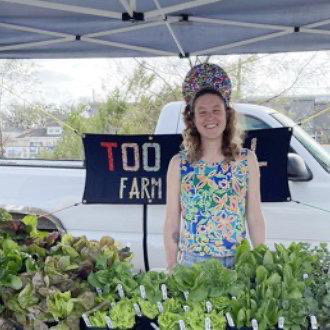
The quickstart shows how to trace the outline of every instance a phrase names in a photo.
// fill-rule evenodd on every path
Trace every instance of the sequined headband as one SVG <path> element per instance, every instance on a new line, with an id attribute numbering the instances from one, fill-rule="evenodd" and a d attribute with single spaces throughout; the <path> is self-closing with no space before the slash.
<path id="1" fill-rule="evenodd" d="M 226 72 L 222 68 L 215 64 L 203 63 L 192 68 L 188 73 L 182 85 L 182 93 L 185 100 L 188 105 L 194 98 L 196 94 L 203 89 L 212 89 L 220 93 L 228 107 L 230 99 L 231 91 L 231 82 Z"/>

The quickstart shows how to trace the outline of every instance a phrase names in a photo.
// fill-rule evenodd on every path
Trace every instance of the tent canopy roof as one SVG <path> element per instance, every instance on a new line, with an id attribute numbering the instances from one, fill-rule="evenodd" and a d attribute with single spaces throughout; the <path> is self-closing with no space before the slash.
<path id="1" fill-rule="evenodd" d="M 63 58 L 181 56 L 258 53 L 323 50 L 330 49 L 330 2 L 325 0 L 173 0 L 19 0 L 0 0 L 0 58 Z"/>

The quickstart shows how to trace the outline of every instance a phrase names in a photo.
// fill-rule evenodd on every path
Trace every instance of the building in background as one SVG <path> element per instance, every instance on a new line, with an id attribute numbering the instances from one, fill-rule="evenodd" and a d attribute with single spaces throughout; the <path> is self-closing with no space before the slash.
<path id="1" fill-rule="evenodd" d="M 5 152 L 5 158 L 26 158 L 30 159 L 36 158 L 39 153 L 43 151 L 51 151 L 61 137 L 63 130 L 58 124 L 52 122 L 48 122 L 45 128 L 35 128 L 27 130 L 11 138 L 9 142 L 4 146 Z"/>

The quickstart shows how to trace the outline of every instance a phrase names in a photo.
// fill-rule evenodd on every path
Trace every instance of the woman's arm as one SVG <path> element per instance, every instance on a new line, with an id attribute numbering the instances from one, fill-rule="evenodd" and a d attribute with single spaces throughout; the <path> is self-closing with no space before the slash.
<path id="1" fill-rule="evenodd" d="M 180 234 L 180 218 L 181 214 L 180 205 L 180 160 L 179 155 L 175 155 L 171 160 L 169 164 L 167 175 L 167 194 L 166 215 L 164 227 L 164 243 L 167 261 L 168 269 L 170 270 L 174 267 L 176 263 L 179 238 Z"/>
<path id="2" fill-rule="evenodd" d="M 254 247 L 260 244 L 265 244 L 265 223 L 263 215 L 261 209 L 260 184 L 260 174 L 258 161 L 254 152 L 249 151 L 247 157 L 248 161 L 249 177 L 247 197 L 247 219 L 250 238 Z"/>

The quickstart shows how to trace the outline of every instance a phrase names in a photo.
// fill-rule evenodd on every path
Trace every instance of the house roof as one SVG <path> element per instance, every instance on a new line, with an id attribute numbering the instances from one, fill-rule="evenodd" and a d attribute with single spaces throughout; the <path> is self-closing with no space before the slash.
<path id="1" fill-rule="evenodd" d="M 3 132 L 8 133 L 19 133 L 24 131 L 23 129 L 15 127 L 4 127 L 3 130 Z"/>
<path id="2" fill-rule="evenodd" d="M 60 134 L 47 134 L 47 128 L 38 128 L 34 129 L 31 129 L 27 131 L 16 137 L 18 138 L 35 137 L 58 137 L 62 135 Z"/>

